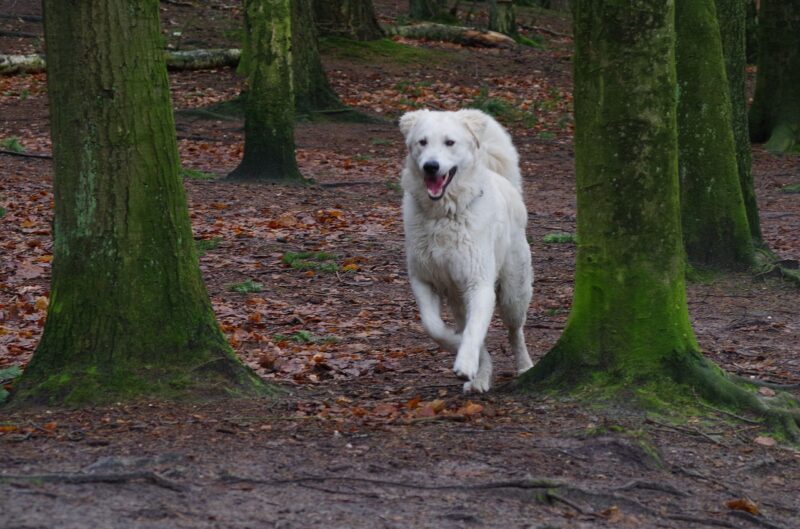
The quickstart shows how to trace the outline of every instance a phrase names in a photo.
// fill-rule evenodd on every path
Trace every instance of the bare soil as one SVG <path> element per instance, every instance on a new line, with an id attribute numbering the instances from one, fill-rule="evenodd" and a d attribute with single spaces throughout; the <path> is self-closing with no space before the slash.
<path id="1" fill-rule="evenodd" d="M 316 183 L 307 187 L 186 179 L 195 236 L 202 248 L 201 266 L 222 327 L 242 360 L 286 391 L 279 399 L 201 403 L 142 401 L 82 409 L 0 410 L 0 528 L 10 529 L 103 527 L 280 528 L 601 528 L 800 527 L 800 451 L 775 440 L 754 416 L 741 420 L 701 405 L 676 415 L 602 406 L 542 395 L 520 396 L 498 391 L 465 397 L 450 370 L 453 359 L 435 348 L 421 328 L 404 270 L 398 175 L 405 148 L 393 122 L 402 111 L 421 106 L 456 108 L 485 94 L 514 108 L 500 118 L 510 127 L 522 158 L 536 281 L 525 335 L 535 361 L 557 341 L 570 308 L 575 245 L 543 243 L 545 234 L 575 232 L 575 198 L 570 109 L 570 53 L 569 24 L 563 15 L 525 10 L 525 25 L 548 28 L 546 49 L 469 49 L 442 43 L 408 43 L 430 54 L 410 61 L 364 60 L 331 50 L 324 59 L 332 84 L 347 104 L 386 121 L 368 124 L 303 122 L 297 126 L 298 159 L 303 173 Z M 708 274 L 687 286 L 692 320 L 704 352 L 730 372 L 785 384 L 800 383 L 800 305 L 797 287 L 774 277 Z M 52 160 L 0 154 L 0 252 L 0 368 L 28 363 L 44 323 L 49 284 Z M 231 98 L 240 88 L 233 70 L 171 73 L 183 166 L 219 177 L 233 170 L 241 154 L 242 122 L 182 112 Z M 766 243 L 788 261 L 800 255 L 800 195 L 780 192 L 800 180 L 797 157 L 776 158 L 755 147 L 754 170 Z M 16 137 L 28 154 L 50 154 L 45 76 L 0 77 L 0 141 Z M 183 2 L 162 2 L 162 18 L 170 46 L 235 46 L 239 3 L 217 0 L 193 7 Z M 0 54 L 42 51 L 37 37 L 6 36 L 9 31 L 41 35 L 41 24 L 0 17 Z M 513 376 L 500 325 L 495 322 L 488 338 L 497 363 L 497 387 Z M 0 0 L 0 14 L 40 15 L 38 1 Z M 407 1 L 375 1 L 384 23 L 403 16 Z M 327 252 L 331 258 L 308 257 L 305 268 L 291 268 L 284 259 L 288 252 Z M 240 293 L 229 290 L 247 280 L 264 286 L 261 292 Z"/>

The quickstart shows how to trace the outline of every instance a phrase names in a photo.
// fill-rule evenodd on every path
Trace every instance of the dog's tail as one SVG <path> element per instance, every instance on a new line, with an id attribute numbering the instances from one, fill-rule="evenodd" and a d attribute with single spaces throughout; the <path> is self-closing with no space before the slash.
<path id="1" fill-rule="evenodd" d="M 519 165 L 519 157 L 508 132 L 493 118 L 487 114 L 477 109 L 463 109 L 458 111 L 464 121 L 475 136 L 479 148 L 486 158 L 486 163 L 489 169 L 503 176 L 510 181 L 515 188 L 522 192 L 522 180 Z"/>

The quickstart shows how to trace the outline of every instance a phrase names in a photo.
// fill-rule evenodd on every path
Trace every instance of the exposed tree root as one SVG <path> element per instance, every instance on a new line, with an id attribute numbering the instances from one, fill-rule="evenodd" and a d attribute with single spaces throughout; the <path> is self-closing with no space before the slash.
<path id="1" fill-rule="evenodd" d="M 747 383 L 743 383 L 723 371 L 717 366 L 697 353 L 688 354 L 688 362 L 683 354 L 673 367 L 674 378 L 679 382 L 687 384 L 710 402 L 731 406 L 735 409 L 756 414 L 764 419 L 766 425 L 783 433 L 794 443 L 800 443 L 800 401 L 787 392 L 779 392 L 773 397 L 762 396 L 748 389 Z"/>
<path id="2" fill-rule="evenodd" d="M 168 479 L 153 471 L 133 471 L 135 472 L 91 474 L 52 474 L 30 475 L 0 475 L 0 482 L 34 482 L 76 484 L 107 483 L 112 484 L 136 481 L 144 481 L 165 489 L 181 492 L 189 489 L 185 486 Z"/>

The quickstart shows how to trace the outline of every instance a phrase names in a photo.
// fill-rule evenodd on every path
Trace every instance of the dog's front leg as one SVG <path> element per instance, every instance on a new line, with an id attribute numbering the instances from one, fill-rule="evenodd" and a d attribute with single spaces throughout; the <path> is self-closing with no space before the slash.
<path id="1" fill-rule="evenodd" d="M 480 352 L 484 343 L 493 312 L 495 301 L 495 292 L 493 283 L 488 283 L 479 286 L 465 293 L 466 313 L 465 326 L 453 369 L 457 375 L 472 381 L 478 372 L 480 361 Z"/>
<path id="2" fill-rule="evenodd" d="M 459 336 L 446 326 L 441 317 L 441 301 L 439 296 L 428 283 L 412 277 L 410 279 L 411 287 L 417 301 L 423 326 L 428 334 L 443 348 L 449 352 L 454 353 L 458 351 L 461 340 Z"/>

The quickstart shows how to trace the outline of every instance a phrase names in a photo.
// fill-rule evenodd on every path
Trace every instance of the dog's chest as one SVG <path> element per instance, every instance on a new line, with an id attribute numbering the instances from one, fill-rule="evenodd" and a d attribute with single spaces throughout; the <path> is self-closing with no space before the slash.
<path id="1" fill-rule="evenodd" d="M 419 273 L 435 284 L 444 285 L 463 286 L 464 282 L 469 282 L 485 268 L 485 261 L 491 252 L 491 246 L 481 239 L 487 235 L 484 229 L 466 222 L 449 219 L 430 219 L 420 223 L 414 233 L 412 254 Z"/>

